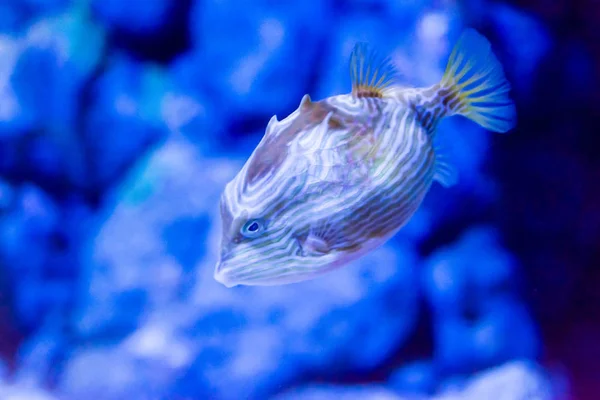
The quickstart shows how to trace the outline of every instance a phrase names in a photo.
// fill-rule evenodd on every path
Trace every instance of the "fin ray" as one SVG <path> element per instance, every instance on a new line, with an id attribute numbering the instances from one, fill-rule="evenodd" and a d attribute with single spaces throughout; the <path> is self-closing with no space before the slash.
<path id="1" fill-rule="evenodd" d="M 443 186 L 447 188 L 454 186 L 458 183 L 458 172 L 456 168 L 451 164 L 450 164 L 439 150 L 436 151 L 435 170 L 433 175 L 433 179 L 439 182 Z"/>
<path id="2" fill-rule="evenodd" d="M 315 256 L 322 255 L 326 254 L 330 252 L 330 246 L 325 240 L 318 236 L 310 232 L 308 235 L 301 243 L 302 250 L 308 255 Z"/>
<path id="3" fill-rule="evenodd" d="M 443 186 L 447 188 L 454 186 L 458 183 L 459 177 L 458 170 L 448 161 L 449 157 L 447 157 L 442 145 L 436 144 L 434 151 L 436 156 L 435 160 L 434 175 L 433 179 L 439 182 Z"/>
<path id="4" fill-rule="evenodd" d="M 397 71 L 389 57 L 383 57 L 373 48 L 365 42 L 357 42 L 353 49 L 350 58 L 350 71 L 352 86 L 352 95 L 356 97 L 385 97 L 388 89 L 393 86 L 397 76 Z"/>
<path id="5" fill-rule="evenodd" d="M 455 167 L 448 163 L 444 161 L 438 160 L 435 165 L 434 180 L 438 181 L 441 185 L 447 188 L 451 187 L 457 184 L 458 180 L 458 173 Z"/>

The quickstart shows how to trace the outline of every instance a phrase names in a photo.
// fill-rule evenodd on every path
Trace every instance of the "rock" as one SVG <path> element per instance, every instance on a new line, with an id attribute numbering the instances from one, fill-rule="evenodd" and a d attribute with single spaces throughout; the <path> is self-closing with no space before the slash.
<path id="1" fill-rule="evenodd" d="M 75 117 L 78 110 L 79 93 L 83 84 L 92 75 L 101 59 L 104 48 L 104 31 L 102 27 L 92 22 L 85 7 L 75 6 L 64 13 L 51 18 L 39 20 L 30 26 L 21 42 L 22 51 L 14 66 L 11 83 L 24 108 L 32 113 L 31 117 L 36 127 L 53 131 L 67 128 L 72 130 Z"/>
<path id="2" fill-rule="evenodd" d="M 492 398 L 511 400 L 555 400 L 557 393 L 547 373 L 534 364 L 526 361 L 513 361 L 478 374 L 473 377 L 460 389 L 452 389 L 433 398 L 432 400 L 476 400 Z"/>
<path id="3" fill-rule="evenodd" d="M 321 384 L 323 385 L 309 385 L 289 390 L 279 395 L 272 397 L 271 400 L 327 400 L 331 399 L 344 400 L 353 400 L 357 399 L 366 400 L 410 400 L 410 398 L 401 396 L 386 387 L 374 385 L 346 386 Z"/>
<path id="4" fill-rule="evenodd" d="M 26 8 L 35 15 L 51 15 L 57 12 L 62 11 L 79 0 L 8 0 L 8 3 L 14 3 L 16 7 L 21 7 Z"/>
<path id="5" fill-rule="evenodd" d="M 428 393 L 432 393 L 436 387 L 439 379 L 437 368 L 433 362 L 426 360 L 419 360 L 403 366 L 392 373 L 388 380 L 391 387 L 398 392 L 408 396 L 422 395 Z"/>
<path id="6" fill-rule="evenodd" d="M 3 2 L 0 6 L 0 33 L 5 34 L 9 34 L 14 32 L 21 28 L 27 18 L 26 13 L 21 9 L 17 7 L 11 2 Z"/>
<path id="7" fill-rule="evenodd" d="M 37 383 L 31 381 L 16 379 L 10 376 L 9 369 L 0 358 L 0 400 L 59 400 L 50 391 L 42 387 Z"/>
<path id="8" fill-rule="evenodd" d="M 274 113 L 282 117 L 292 112 L 298 105 L 302 96 L 308 91 L 310 82 L 315 73 L 315 66 L 319 61 L 319 52 L 326 34 L 326 22 L 331 16 L 328 2 L 308 3 L 275 3 L 264 0 L 250 3 L 238 0 L 196 2 L 190 15 L 191 37 L 199 58 L 197 79 L 207 86 L 219 104 L 227 105 L 229 122 L 243 121 L 247 118 L 270 118 Z"/>
<path id="9" fill-rule="evenodd" d="M 537 355 L 539 341 L 537 329 L 527 310 L 511 287 L 517 274 L 515 260 L 499 246 L 493 228 L 477 227 L 468 231 L 455 243 L 434 253 L 428 260 L 428 265 L 423 274 L 425 294 L 434 311 L 434 322 L 436 343 L 435 356 L 440 368 L 453 372 L 469 370 L 475 366 L 481 368 L 516 358 L 531 359 Z"/>
<path id="10" fill-rule="evenodd" d="M 16 188 L 6 185 L 2 191 L 3 203 L 2 215 L 0 219 L 0 259 L 4 267 L 3 272 L 9 281 L 9 290 L 12 300 L 16 319 L 21 328 L 32 329 L 37 327 L 51 314 L 63 310 L 72 298 L 72 292 L 77 266 L 73 249 L 78 243 L 76 238 L 81 231 L 73 226 L 73 222 L 83 216 L 81 205 L 73 202 L 71 210 L 63 210 L 43 191 L 32 185 L 24 185 Z M 85 225 L 79 219 L 80 228 Z"/>
<path id="11" fill-rule="evenodd" d="M 31 400 L 59 400 L 58 398 L 49 393 L 45 390 L 37 387 L 31 387 L 27 385 L 5 385 L 0 384 L 0 392 L 2 397 L 0 397 L 3 400 L 20 400 L 24 399 Z"/>
<path id="12" fill-rule="evenodd" d="M 477 226 L 468 230 L 455 242 L 434 252 L 427 261 L 427 266 L 424 270 L 423 279 L 424 289 L 428 299 L 435 311 L 440 314 L 454 314 L 467 307 L 471 304 L 477 304 L 493 295 L 496 288 L 505 288 L 509 291 L 511 283 L 516 275 L 516 260 L 505 250 L 499 246 L 497 233 L 492 227 L 484 226 Z M 468 292 L 473 298 L 467 297 Z"/>
<path id="13" fill-rule="evenodd" d="M 84 139 L 88 156 L 89 186 L 96 188 L 107 187 L 119 181 L 137 159 L 150 149 L 167 134 L 167 129 L 161 117 L 162 102 L 168 90 L 169 81 L 165 71 L 156 66 L 142 64 L 124 55 L 118 55 L 111 59 L 102 75 L 94 82 L 89 107 L 86 111 Z"/>
<path id="14" fill-rule="evenodd" d="M 272 398 L 272 400 L 298 400 L 343 399 L 412 400 L 472 400 L 491 399 L 516 400 L 549 400 L 563 397 L 555 397 L 561 392 L 551 379 L 549 374 L 533 363 L 522 361 L 514 361 L 477 374 L 468 379 L 462 384 L 454 385 L 434 395 L 429 395 L 424 392 L 417 392 L 404 395 L 385 386 L 371 385 L 361 385 L 347 386 L 327 384 L 311 384 L 288 390 Z"/>
<path id="15" fill-rule="evenodd" d="M 11 33 L 20 32 L 29 23 L 34 19 L 44 16 L 54 15 L 65 10 L 72 4 L 73 0 L 4 0 L 0 5 L 0 33 Z"/>
<path id="16" fill-rule="evenodd" d="M 231 148 L 232 143 L 240 140 L 238 132 L 231 132 L 226 129 L 231 121 L 230 107 L 221 107 L 209 93 L 204 78 L 205 66 L 198 53 L 192 52 L 185 52 L 169 65 L 168 70 L 170 81 L 170 88 L 163 101 L 162 116 L 169 130 L 179 132 L 197 145 L 199 151 L 211 153 L 219 143 L 224 143 L 227 148 Z"/>
<path id="17" fill-rule="evenodd" d="M 30 134 L 20 142 L 7 142 L 7 153 L 18 153 L 18 157 L 13 157 L 12 164 L 7 163 L 3 166 L 8 173 L 14 174 L 20 172 L 37 182 L 44 181 L 44 185 L 56 180 L 79 184 L 85 180 L 85 147 L 79 136 L 78 117 L 82 107 L 82 90 L 100 62 L 104 48 L 104 29 L 90 21 L 85 6 L 75 5 L 64 13 L 34 22 L 27 30 L 25 35 L 18 40 L 18 53 L 14 62 L 9 61 L 10 79 L 5 87 L 5 93 L 14 96 L 6 113 L 10 116 L 4 130 L 11 130 L 13 136 L 24 131 Z"/>
<path id="18" fill-rule="evenodd" d="M 18 39 L 7 35 L 2 35 L 0 38 L 0 57 L 3 61 L 0 65 L 0 138 L 11 140 L 23 134 L 26 130 L 31 128 L 31 119 L 27 117 L 22 104 L 17 95 L 11 82 L 11 77 L 15 71 L 15 67 L 23 48 Z M 8 164 L 6 157 L 1 164 Z"/>
<path id="19" fill-rule="evenodd" d="M 259 138 L 273 113 L 282 118 L 295 109 L 306 92 L 316 99 L 349 91 L 348 55 L 357 40 L 365 40 L 397 62 L 401 82 L 422 87 L 439 81 L 452 47 L 465 22 L 457 6 L 408 1 L 361 0 L 291 4 L 260 0 L 191 1 L 188 24 L 178 24 L 189 2 L 91 1 L 55 0 L 10 0 L 0 5 L 0 33 L 0 59 L 0 169 L 12 183 L 0 182 L 0 273 L 14 320 L 25 337 L 9 366 L 16 365 L 14 374 L 0 364 L 0 399 L 32 398 L 45 400 L 91 398 L 100 400 L 173 398 L 266 399 L 481 399 L 504 395 L 507 399 L 551 398 L 550 378 L 529 360 L 536 356 L 540 346 L 536 324 L 512 287 L 520 274 L 516 261 L 502 247 L 495 231 L 487 226 L 470 229 L 459 239 L 427 258 L 423 271 L 417 245 L 450 218 L 460 219 L 465 208 L 496 198 L 495 183 L 482 172 L 491 135 L 460 117 L 441 123 L 438 140 L 459 172 L 459 185 L 449 190 L 435 184 L 422 208 L 394 240 L 351 265 L 311 281 L 286 286 L 226 288 L 213 279 L 220 232 L 217 201 L 225 184 L 237 172 L 252 149 L 252 134 Z M 492 5 L 489 18 L 499 33 L 511 28 L 499 49 L 515 49 L 516 62 L 505 67 L 510 74 L 532 77 L 549 44 L 546 33 L 527 16 L 506 5 Z M 388 368 L 415 326 L 421 292 L 433 310 L 434 346 L 432 358 L 400 366 L 385 383 L 350 386 L 316 383 Z M 185 46 L 173 32 L 188 32 L 192 45 L 171 62 L 170 54 Z M 518 32 L 532 33 L 532 44 L 513 46 Z M 516 80 L 517 91 L 527 90 L 531 82 Z M 100 210 L 92 217 L 88 200 Z M 158 59 L 165 42 L 169 55 Z M 43 387 L 49 380 L 57 387 L 51 391 Z M 3 352 L 14 354 L 13 342 Z"/>
<path id="20" fill-rule="evenodd" d="M 536 83 L 536 77 L 539 64 L 550 51 L 552 44 L 548 29 L 532 15 L 509 4 L 493 3 L 486 7 L 486 16 L 497 32 L 499 39 L 498 46 L 499 54 L 510 79 L 515 94 L 523 101 L 531 101 L 532 88 Z M 520 39 L 524 37 L 528 37 L 527 42 Z"/>
<path id="21" fill-rule="evenodd" d="M 158 29 L 168 21 L 171 11 L 179 1 L 159 0 L 149 2 L 142 0 L 131 0 L 126 2 L 122 2 L 117 0 L 91 0 L 91 6 L 95 16 L 107 26 L 114 27 L 137 33 L 148 33 Z"/>

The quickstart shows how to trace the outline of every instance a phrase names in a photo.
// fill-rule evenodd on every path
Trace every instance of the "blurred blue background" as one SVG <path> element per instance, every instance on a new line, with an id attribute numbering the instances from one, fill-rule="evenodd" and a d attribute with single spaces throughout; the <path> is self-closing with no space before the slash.
<path id="1" fill-rule="evenodd" d="M 73 400 L 202 399 L 373 399 L 599 399 L 598 361 L 600 357 L 600 166 L 598 133 L 600 94 L 600 6 L 594 1 L 382 0 L 245 1 L 239 0 L 1 0 L 0 19 L 0 399 Z M 519 126 L 508 135 L 494 135 L 459 117 L 442 122 L 440 129 L 448 154 L 460 172 L 460 184 L 448 190 L 435 185 L 414 219 L 388 244 L 351 266 L 313 281 L 287 286 L 225 288 L 212 278 L 220 231 L 217 202 L 225 183 L 234 176 L 259 140 L 270 117 L 291 114 L 305 93 L 316 99 L 349 91 L 348 56 L 355 41 L 364 39 L 392 57 L 405 80 L 418 87 L 433 84 L 439 80 L 452 46 L 466 25 L 474 27 L 489 38 L 511 81 L 519 115 Z"/>

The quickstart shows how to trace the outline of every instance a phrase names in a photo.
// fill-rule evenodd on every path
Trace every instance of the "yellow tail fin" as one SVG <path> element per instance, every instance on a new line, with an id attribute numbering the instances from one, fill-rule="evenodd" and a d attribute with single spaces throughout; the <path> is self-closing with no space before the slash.
<path id="1" fill-rule="evenodd" d="M 450 56 L 441 84 L 441 90 L 447 93 L 443 101 L 447 108 L 448 115 L 462 115 L 472 120 L 487 129 L 496 132 L 506 132 L 514 127 L 516 123 L 516 108 L 509 96 L 510 86 L 506 78 L 501 64 L 491 50 L 491 46 L 487 39 L 472 29 L 468 29 L 461 35 Z"/>

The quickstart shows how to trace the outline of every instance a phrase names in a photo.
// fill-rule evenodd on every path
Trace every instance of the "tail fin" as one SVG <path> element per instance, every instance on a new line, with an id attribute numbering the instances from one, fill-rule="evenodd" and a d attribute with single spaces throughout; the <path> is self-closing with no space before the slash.
<path id="1" fill-rule="evenodd" d="M 515 105 L 509 97 L 510 86 L 504 74 L 501 64 L 491 50 L 491 46 L 487 39 L 472 29 L 468 29 L 461 35 L 450 56 L 441 84 L 441 90 L 448 93 L 443 101 L 447 108 L 447 115 L 462 115 L 472 120 L 488 130 L 504 133 L 513 128 L 516 123 L 516 112 Z"/>

